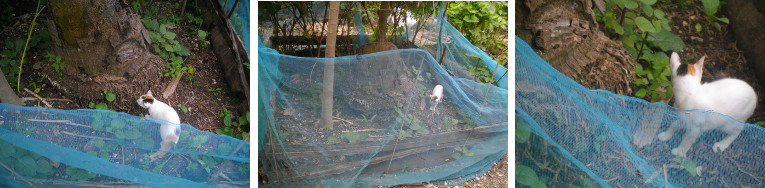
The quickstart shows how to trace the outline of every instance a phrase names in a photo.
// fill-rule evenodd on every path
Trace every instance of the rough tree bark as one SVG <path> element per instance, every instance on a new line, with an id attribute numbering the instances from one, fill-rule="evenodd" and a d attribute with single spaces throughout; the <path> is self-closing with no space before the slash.
<path id="1" fill-rule="evenodd" d="M 589 89 L 606 89 L 618 94 L 624 94 L 629 95 L 633 94 L 631 83 L 634 75 L 635 59 L 625 50 L 620 42 L 612 41 L 599 29 L 592 10 L 593 4 L 598 5 L 590 0 L 575 0 L 559 1 L 537 0 L 516 1 L 516 34 L 527 43 L 545 60 L 552 66 L 565 75 L 573 79 Z"/>
<path id="2" fill-rule="evenodd" d="M 727 8 L 730 20 L 730 27 L 737 42 L 738 47 L 742 49 L 748 61 L 754 65 L 760 83 L 765 83 L 765 31 L 765 2 L 763 1 L 728 0 Z"/>
<path id="3" fill-rule="evenodd" d="M 322 128 L 331 130 L 333 127 L 332 115 L 333 111 L 334 81 L 334 64 L 335 50 L 338 26 L 339 8 L 339 2 L 337 1 L 330 2 L 328 30 L 325 56 L 327 59 L 327 63 L 325 61 L 323 82 L 322 103 L 321 122 L 323 126 Z"/>
<path id="4" fill-rule="evenodd" d="M 132 99 L 150 89 L 161 92 L 162 71 L 164 67 L 162 59 L 151 51 L 151 42 L 147 31 L 136 14 L 131 12 L 127 5 L 115 0 L 94 1 L 84 0 L 49 0 L 50 13 L 55 18 L 46 22 L 51 34 L 52 46 L 54 53 L 61 56 L 63 61 L 67 63 L 63 78 L 58 84 L 54 79 L 50 81 L 57 84 L 62 93 L 74 98 L 96 99 L 101 97 L 102 90 L 108 90 L 114 92 L 121 99 Z M 57 78 L 56 74 L 48 73 L 49 78 Z"/>

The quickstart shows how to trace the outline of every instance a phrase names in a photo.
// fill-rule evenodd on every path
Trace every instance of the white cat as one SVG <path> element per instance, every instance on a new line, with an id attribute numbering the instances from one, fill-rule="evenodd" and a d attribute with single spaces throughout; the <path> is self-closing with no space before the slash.
<path id="1" fill-rule="evenodd" d="M 679 57 L 674 51 L 670 59 L 673 87 L 675 102 L 674 107 L 689 110 L 695 109 L 706 111 L 712 111 L 727 115 L 739 121 L 744 122 L 752 115 L 757 103 L 757 97 L 755 92 L 751 86 L 745 82 L 741 80 L 730 78 L 726 78 L 704 84 L 700 84 L 703 70 L 704 57 L 694 64 L 681 64 Z M 696 118 L 691 121 L 694 123 L 676 123 L 670 126 L 668 130 L 657 135 L 661 141 L 668 141 L 679 128 L 685 129 L 685 133 L 681 142 L 677 148 L 672 149 L 671 154 L 684 157 L 686 153 L 699 137 L 702 133 L 716 129 L 727 133 L 726 137 L 713 145 L 713 152 L 721 152 L 728 148 L 733 141 L 738 137 L 743 128 L 740 124 L 725 120 L 724 118 L 714 117 L 710 115 L 701 115 L 702 119 Z"/>
<path id="2" fill-rule="evenodd" d="M 181 130 L 180 123 L 180 119 L 177 112 L 171 107 L 167 104 L 157 100 L 152 96 L 151 89 L 146 94 L 141 96 L 137 101 L 140 106 L 149 110 L 149 114 L 145 117 L 169 121 L 167 122 L 162 122 L 160 129 L 160 133 L 162 140 L 161 146 L 161 150 L 150 156 L 152 161 L 163 156 L 172 146 L 171 142 L 177 144 L 180 134 Z"/>

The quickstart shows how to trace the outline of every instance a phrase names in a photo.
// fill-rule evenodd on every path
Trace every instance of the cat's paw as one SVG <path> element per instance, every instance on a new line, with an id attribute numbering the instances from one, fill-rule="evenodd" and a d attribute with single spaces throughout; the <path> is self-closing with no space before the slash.
<path id="1" fill-rule="evenodd" d="M 727 144 L 720 142 L 718 142 L 713 145 L 713 151 L 716 153 L 722 152 L 723 151 L 729 147 L 729 144 Z"/>
<path id="2" fill-rule="evenodd" d="M 666 132 L 661 132 L 663 133 L 658 134 L 658 138 L 662 141 L 669 141 L 667 140 L 671 139 L 672 135 L 670 133 Z"/>
<path id="3" fill-rule="evenodd" d="M 671 153 L 674 155 L 682 157 L 685 157 L 685 155 L 687 151 L 688 150 L 681 149 L 683 148 L 677 147 L 679 148 L 675 148 L 671 150 Z"/>

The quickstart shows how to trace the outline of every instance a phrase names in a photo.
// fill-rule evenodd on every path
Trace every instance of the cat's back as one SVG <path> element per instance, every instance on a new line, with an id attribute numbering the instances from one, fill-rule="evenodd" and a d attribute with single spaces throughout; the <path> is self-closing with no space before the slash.
<path id="1" fill-rule="evenodd" d="M 704 99 L 709 100 L 701 105 L 708 105 L 705 110 L 712 110 L 716 112 L 728 115 L 741 121 L 745 121 L 753 112 L 757 102 L 757 96 L 753 88 L 749 84 L 742 80 L 730 78 L 725 78 L 712 82 L 703 84 L 702 87 L 703 87 L 702 91 L 711 91 L 702 94 Z"/>
<path id="2" fill-rule="evenodd" d="M 180 119 L 178 113 L 171 107 L 165 103 L 158 101 L 155 100 L 154 104 L 149 108 L 149 111 L 151 118 L 165 120 L 171 122 L 171 123 L 180 124 Z"/>

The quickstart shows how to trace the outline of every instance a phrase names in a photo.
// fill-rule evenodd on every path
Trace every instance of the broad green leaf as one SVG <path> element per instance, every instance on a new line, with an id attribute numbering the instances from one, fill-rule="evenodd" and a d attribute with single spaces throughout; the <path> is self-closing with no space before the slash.
<path id="1" fill-rule="evenodd" d="M 643 17 L 637 17 L 636 19 L 635 17 L 635 22 L 640 30 L 646 32 L 652 32 L 650 33 L 656 32 L 656 30 L 649 20 Z"/>
<path id="2" fill-rule="evenodd" d="M 165 24 L 161 24 L 159 27 L 159 32 L 162 34 L 166 34 L 167 32 L 166 26 Z"/>
<path id="3" fill-rule="evenodd" d="M 658 0 L 640 0 L 641 2 L 646 4 L 650 6 L 651 5 L 655 4 L 657 1 Z"/>
<path id="4" fill-rule="evenodd" d="M 545 183 L 541 181 L 537 181 L 533 183 L 532 183 L 531 187 L 534 188 L 546 188 L 548 187 L 544 184 Z"/>
<path id="5" fill-rule="evenodd" d="M 690 160 L 684 160 L 682 163 L 683 168 L 687 171 L 693 176 L 696 176 L 697 174 L 696 170 L 696 166 L 694 162 Z"/>
<path id="6" fill-rule="evenodd" d="M 50 163 L 47 159 L 43 158 L 37 160 L 36 165 L 37 172 L 40 174 L 51 174 L 52 172 L 52 167 Z"/>
<path id="7" fill-rule="evenodd" d="M 529 186 L 538 181 L 539 179 L 536 173 L 530 167 L 520 164 L 516 164 L 515 168 L 516 180 L 520 184 Z"/>
<path id="8" fill-rule="evenodd" d="M 100 103 L 96 105 L 95 108 L 95 109 L 110 110 L 107 105 L 108 104 L 102 103 Z"/>
<path id="9" fill-rule="evenodd" d="M 664 15 L 665 15 L 663 11 L 659 9 L 654 9 L 654 13 L 653 14 L 656 18 L 663 19 L 664 19 Z"/>
<path id="10" fill-rule="evenodd" d="M 474 23 L 479 22 L 479 20 L 477 16 L 473 15 L 470 15 L 466 16 L 462 19 L 467 22 Z"/>
<path id="11" fill-rule="evenodd" d="M 523 124 L 516 120 L 516 129 L 515 131 L 516 135 L 516 139 L 515 139 L 517 143 L 524 143 L 529 140 L 530 134 L 530 130 Z"/>
<path id="12" fill-rule="evenodd" d="M 209 139 L 209 137 L 204 135 L 201 135 L 194 137 L 190 140 L 189 145 L 192 147 L 198 148 L 201 147 L 202 144 L 206 143 Z"/>
<path id="13" fill-rule="evenodd" d="M 461 153 L 457 152 L 453 152 L 455 153 L 451 153 L 453 154 L 451 155 L 453 159 L 457 159 L 461 158 L 462 154 L 461 156 Z"/>
<path id="14" fill-rule="evenodd" d="M 711 25 L 714 27 L 719 31 L 721 31 L 721 25 L 718 25 L 720 24 L 716 22 Z"/>
<path id="15" fill-rule="evenodd" d="M 708 16 L 712 16 L 718 11 L 720 2 L 718 1 L 720 0 L 702 0 L 702 3 L 704 7 L 705 12 Z"/>
<path id="16" fill-rule="evenodd" d="M 647 92 L 645 89 L 646 88 L 643 88 L 639 90 L 638 91 L 635 95 L 635 96 L 640 97 L 641 97 L 641 98 L 645 96 Z"/>
<path id="17" fill-rule="evenodd" d="M 114 93 L 104 90 L 105 95 L 106 95 L 105 97 L 107 101 L 111 102 L 115 100 L 116 96 Z"/>
<path id="18" fill-rule="evenodd" d="M 645 4 L 643 4 L 642 9 L 643 9 L 643 13 L 648 17 L 652 17 L 654 12 L 653 8 L 649 5 Z M 654 4 L 655 2 L 655 0 L 654 0 Z"/>
<path id="19" fill-rule="evenodd" d="M 661 49 L 664 51 L 679 51 L 684 47 L 684 43 L 680 37 L 676 35 L 669 31 L 663 30 L 661 32 L 653 33 L 649 34 L 648 40 L 652 45 Z"/>
<path id="20" fill-rule="evenodd" d="M 724 17 L 720 17 L 719 19 L 718 17 L 718 21 L 725 23 L 725 24 L 729 24 L 729 19 Z"/>

